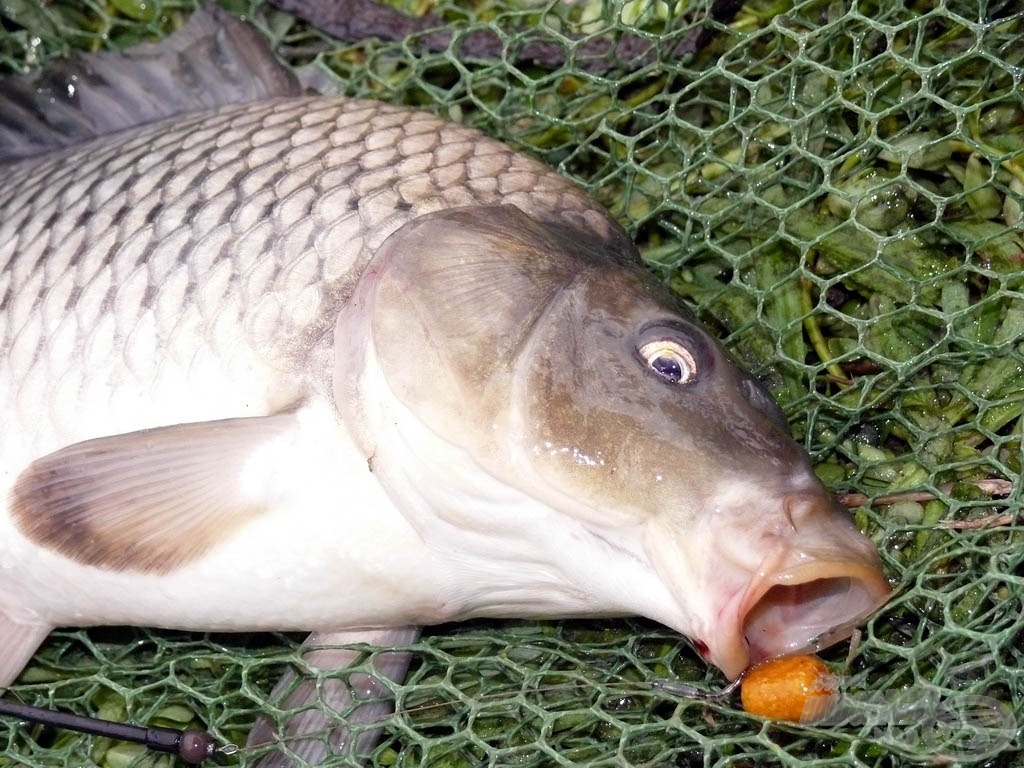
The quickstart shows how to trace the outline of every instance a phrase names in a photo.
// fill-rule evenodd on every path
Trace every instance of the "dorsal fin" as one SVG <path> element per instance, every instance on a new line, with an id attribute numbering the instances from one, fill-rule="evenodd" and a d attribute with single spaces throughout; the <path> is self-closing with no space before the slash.
<path id="1" fill-rule="evenodd" d="M 140 44 L 125 51 L 78 54 L 66 60 L 51 62 L 45 70 L 0 79 L 0 163 L 28 157 L 175 115 L 280 96 L 300 95 L 303 91 L 296 78 L 275 59 L 265 39 L 251 26 L 214 6 L 198 9 L 181 29 L 158 42 Z"/>

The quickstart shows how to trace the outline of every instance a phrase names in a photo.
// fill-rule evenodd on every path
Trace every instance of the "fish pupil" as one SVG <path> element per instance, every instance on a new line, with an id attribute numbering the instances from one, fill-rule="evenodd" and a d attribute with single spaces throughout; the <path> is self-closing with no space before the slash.
<path id="1" fill-rule="evenodd" d="M 651 365 L 654 370 L 660 375 L 673 383 L 677 383 L 682 380 L 683 373 L 682 368 L 678 360 L 670 356 L 662 355 L 652 360 Z"/>

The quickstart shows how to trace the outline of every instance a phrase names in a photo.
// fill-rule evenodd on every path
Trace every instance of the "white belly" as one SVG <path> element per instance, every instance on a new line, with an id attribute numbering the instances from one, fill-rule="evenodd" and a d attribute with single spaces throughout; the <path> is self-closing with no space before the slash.
<path id="1" fill-rule="evenodd" d="M 387 497 L 368 466 L 339 427 L 328 404 L 321 402 L 303 408 L 293 433 L 252 455 L 245 492 L 268 502 L 254 518 L 219 540 L 201 557 L 169 572 L 155 573 L 86 565 L 24 537 L 7 512 L 0 521 L 0 607 L 11 619 L 25 624 L 60 625 L 132 624 L 207 630 L 228 630 L 349 628 L 414 623 L 437 615 L 437 585 L 424 543 Z M 171 520 L 158 536 L 186 536 Z M 11 479 L 6 478 L 5 497 L 10 495 Z"/>

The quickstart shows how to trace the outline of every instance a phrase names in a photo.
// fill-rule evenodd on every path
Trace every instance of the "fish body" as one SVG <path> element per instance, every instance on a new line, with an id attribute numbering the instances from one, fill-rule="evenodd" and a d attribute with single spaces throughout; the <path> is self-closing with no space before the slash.
<path id="1" fill-rule="evenodd" d="M 24 524 L 5 516 L 0 541 L 1 562 L 13 564 L 0 603 L 19 622 L 52 626 L 89 623 L 240 629 L 331 628 L 396 622 L 438 623 L 459 615 L 439 602 L 445 586 L 414 528 L 398 513 L 337 415 L 331 386 L 334 324 L 339 307 L 382 242 L 405 223 L 428 212 L 469 205 L 517 204 L 522 210 L 555 210 L 600 234 L 616 231 L 606 215 L 575 187 L 532 160 L 466 128 L 377 102 L 299 98 L 259 103 L 167 123 L 20 163 L 4 171 L 2 261 L 6 264 L 0 402 L 7 426 L 0 440 L 5 498 L 11 498 L 20 471 L 35 459 L 88 439 L 171 425 L 282 415 L 239 443 L 238 481 L 212 495 L 235 494 L 260 507 L 233 536 L 225 536 L 239 512 L 209 513 L 208 478 L 194 478 L 195 488 L 160 457 L 142 465 L 150 479 L 166 471 L 169 494 L 158 505 L 166 517 L 154 526 L 167 545 L 147 555 L 127 537 L 109 544 L 117 564 L 101 552 L 82 565 L 24 535 Z M 205 456 L 199 434 L 184 438 L 195 455 L 220 472 L 231 454 L 232 438 L 210 438 Z M 174 503 L 197 505 L 175 523 Z M 161 557 L 188 560 L 174 569 L 159 563 Z M 177 552 L 205 549 L 201 558 Z"/>
<path id="2" fill-rule="evenodd" d="M 626 234 L 597 203 L 554 171 L 473 130 L 424 113 L 367 101 L 291 94 L 168 116 L 0 165 L 0 468 L 5 504 L 0 520 L 0 629 L 11 651 L 0 684 L 9 684 L 51 628 L 64 625 L 129 624 L 203 630 L 299 629 L 326 632 L 431 624 L 476 616 L 547 617 L 646 615 L 693 637 L 708 659 L 735 678 L 750 662 L 839 640 L 888 594 L 875 551 L 825 492 L 772 400 L 643 269 Z"/>

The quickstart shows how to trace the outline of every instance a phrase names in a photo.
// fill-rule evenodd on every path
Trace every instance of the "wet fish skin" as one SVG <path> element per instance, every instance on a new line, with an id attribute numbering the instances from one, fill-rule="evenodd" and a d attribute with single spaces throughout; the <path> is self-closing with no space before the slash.
<path id="1" fill-rule="evenodd" d="M 838 639 L 888 592 L 874 549 L 829 498 L 772 401 L 641 267 L 628 237 L 595 202 L 552 170 L 470 129 L 377 102 L 287 96 L 175 117 L 0 167 L 0 415 L 0 462 L 7 508 L 0 522 L 0 620 L 11 653 L 0 669 L 0 683 L 10 681 L 53 625 L 124 623 L 197 629 L 352 629 L 427 624 L 473 616 L 575 616 L 644 614 L 691 636 L 728 675 L 736 676 L 751 659 Z M 689 354 L 695 375 L 679 383 L 664 381 L 641 352 L 649 343 Z"/>

